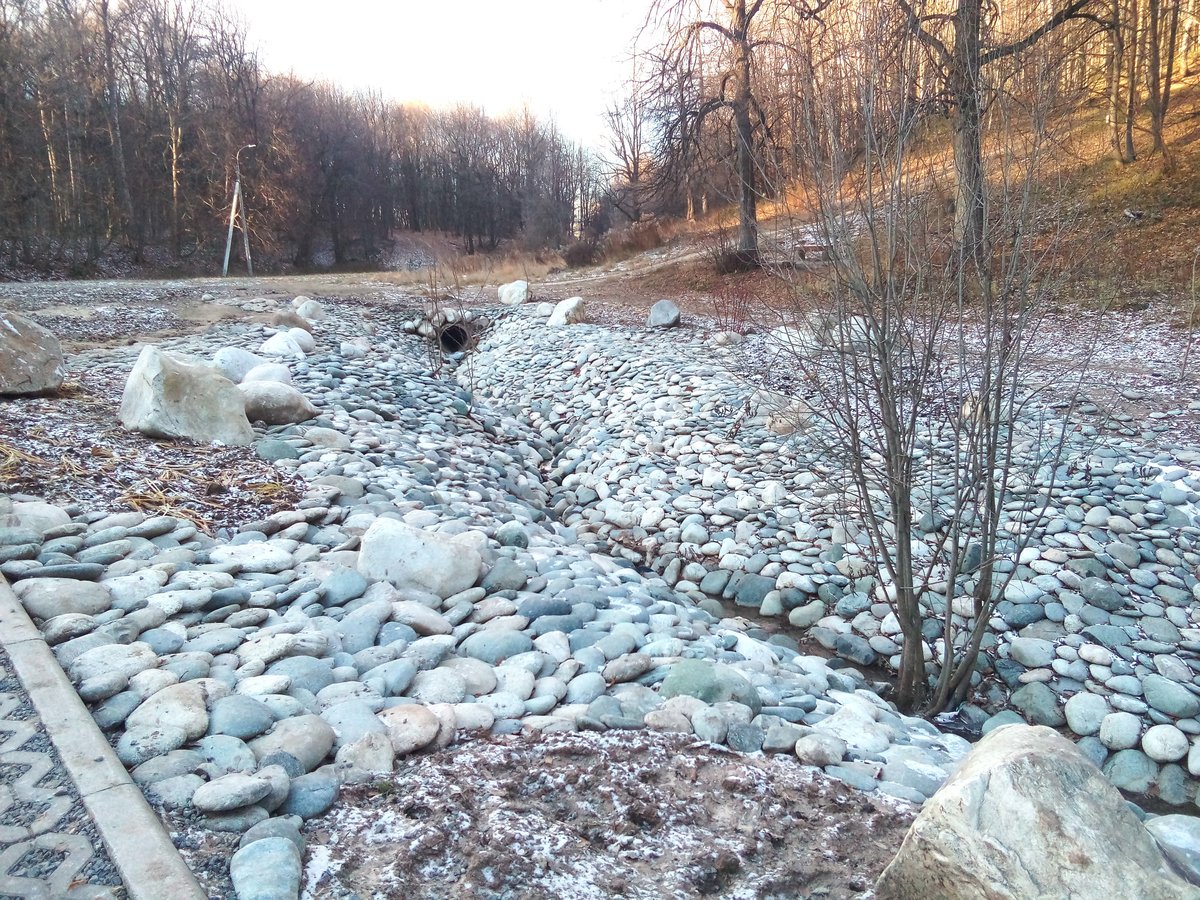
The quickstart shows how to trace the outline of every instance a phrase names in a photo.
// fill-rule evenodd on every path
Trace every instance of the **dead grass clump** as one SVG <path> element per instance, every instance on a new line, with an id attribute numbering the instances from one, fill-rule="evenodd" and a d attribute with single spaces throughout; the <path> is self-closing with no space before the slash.
<path id="1" fill-rule="evenodd" d="M 603 256 L 606 261 L 615 262 L 661 247 L 666 243 L 668 238 L 662 225 L 657 221 L 635 223 L 610 232 L 605 236 L 604 243 Z"/>

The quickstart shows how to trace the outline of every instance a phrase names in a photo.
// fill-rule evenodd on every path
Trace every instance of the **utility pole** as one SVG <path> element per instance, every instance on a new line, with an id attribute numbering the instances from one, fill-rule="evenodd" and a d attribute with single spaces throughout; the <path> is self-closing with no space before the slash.
<path id="1" fill-rule="evenodd" d="M 257 144 L 249 144 L 240 148 L 235 155 L 235 184 L 232 198 L 222 276 L 227 278 L 235 222 L 240 208 L 242 218 L 241 227 L 243 238 L 243 243 L 249 277 L 253 277 L 253 272 L 248 235 L 248 219 L 245 209 L 245 205 L 241 190 L 240 157 L 241 152 L 255 149 Z"/>

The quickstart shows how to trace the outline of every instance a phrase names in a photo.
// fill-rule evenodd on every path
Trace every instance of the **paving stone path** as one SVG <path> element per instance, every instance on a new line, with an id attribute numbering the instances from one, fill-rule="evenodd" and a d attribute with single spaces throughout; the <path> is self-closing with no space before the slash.
<path id="1" fill-rule="evenodd" d="M 0 900 L 12 898 L 86 900 L 122 900 L 128 895 L 69 776 L 13 670 L 6 652 L 0 649 Z"/>

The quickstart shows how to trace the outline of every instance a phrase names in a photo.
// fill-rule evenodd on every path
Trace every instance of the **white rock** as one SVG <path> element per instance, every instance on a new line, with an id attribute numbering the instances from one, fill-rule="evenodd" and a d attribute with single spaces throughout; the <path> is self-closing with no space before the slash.
<path id="1" fill-rule="evenodd" d="M 273 574 L 285 571 L 294 565 L 292 554 L 282 547 L 272 543 L 260 541 L 242 544 L 220 544 L 209 550 L 209 558 L 212 563 L 235 566 L 241 571 Z"/>
<path id="2" fill-rule="evenodd" d="M 387 581 L 400 588 L 413 588 L 435 594 L 444 599 L 473 586 L 482 572 L 483 564 L 481 555 L 471 544 L 476 540 L 465 535 L 449 537 L 441 533 L 425 531 L 392 519 L 380 518 L 375 521 L 362 536 L 358 562 L 358 570 L 368 578 Z"/>
<path id="3" fill-rule="evenodd" d="M 662 299 L 653 304 L 649 313 L 647 321 L 648 327 L 666 328 L 678 326 L 680 321 L 680 311 L 677 305 L 669 299 Z"/>
<path id="4" fill-rule="evenodd" d="M 436 739 L 441 726 L 439 718 L 423 705 L 407 704 L 391 707 L 379 713 L 379 718 L 387 726 L 393 749 L 397 756 L 403 756 L 428 746 Z"/>
<path id="5" fill-rule="evenodd" d="M 212 366 L 225 377 L 236 384 L 242 381 L 248 372 L 266 361 L 252 352 L 239 347 L 224 347 L 216 352 L 213 357 Z"/>
<path id="6" fill-rule="evenodd" d="M 13 503 L 11 515 L 19 526 L 43 533 L 57 527 L 68 524 L 71 520 L 69 515 L 62 509 L 57 506 L 39 501 L 18 501 Z"/>
<path id="7" fill-rule="evenodd" d="M 529 301 L 532 296 L 528 282 L 523 280 L 519 280 L 498 286 L 498 293 L 499 301 L 505 305 L 516 306 Z"/>
<path id="8" fill-rule="evenodd" d="M 998 728 L 978 742 L 943 787 L 927 802 L 910 829 L 900 849 L 875 886 L 879 900 L 944 896 L 1005 898 L 1046 897 L 1123 897 L 1136 885 L 1138 896 L 1169 898 L 1191 896 L 1190 888 L 1173 874 L 1152 839 L 1111 783 L 1068 741 L 1046 727 L 1011 725 Z"/>
<path id="9" fill-rule="evenodd" d="M 1111 750 L 1118 750 L 1129 749 L 1137 746 L 1141 729 L 1141 722 L 1139 718 L 1131 713 L 1122 711 L 1108 714 L 1102 719 L 1099 731 L 1099 738 L 1103 744 Z"/>
<path id="10" fill-rule="evenodd" d="M 415 601 L 397 601 L 392 604 L 392 620 L 409 626 L 420 635 L 425 636 L 440 634 L 450 634 L 453 630 L 451 624 L 436 611 Z"/>
<path id="11" fill-rule="evenodd" d="M 158 659 L 149 646 L 141 642 L 135 642 L 127 645 L 113 644 L 97 647 L 86 651 L 78 656 L 69 666 L 69 673 L 73 681 L 79 683 L 95 676 L 118 672 L 129 678 L 144 670 L 157 667 Z"/>
<path id="12" fill-rule="evenodd" d="M 307 355 L 287 332 L 278 332 L 265 340 L 259 347 L 260 352 L 269 356 L 303 359 Z"/>
<path id="13" fill-rule="evenodd" d="M 45 328 L 28 319 L 10 312 L 0 312 L 0 395 L 27 395 L 56 391 L 61 385 L 65 376 L 64 358 L 59 341 Z"/>
<path id="14" fill-rule="evenodd" d="M 554 327 L 581 323 L 585 321 L 586 311 L 586 304 L 582 297 L 579 296 L 565 299 L 556 304 L 545 325 Z"/>
<path id="15" fill-rule="evenodd" d="M 167 686 L 152 695 L 137 707 L 126 720 L 126 728 L 139 727 L 160 728 L 164 726 L 180 727 L 187 735 L 188 740 L 197 740 L 207 732 L 209 718 L 207 710 L 208 694 L 204 687 L 196 682 L 183 682 Z"/>
<path id="16" fill-rule="evenodd" d="M 151 346 L 143 349 L 127 380 L 120 410 L 120 420 L 126 429 L 138 431 L 153 437 L 188 438 L 202 442 L 217 442 L 237 446 L 247 446 L 253 441 L 253 432 L 246 417 L 240 394 L 234 383 L 207 366 L 190 364 L 173 358 Z"/>
<path id="17" fill-rule="evenodd" d="M 292 384 L 292 378 L 290 370 L 285 364 L 268 362 L 255 366 L 244 374 L 241 383 L 254 382 L 277 382 L 283 384 Z"/>
<path id="18" fill-rule="evenodd" d="M 20 580 L 14 584 L 13 591 L 31 616 L 37 619 L 46 620 L 65 614 L 81 614 L 91 616 L 105 612 L 111 607 L 112 599 L 108 588 L 104 583 L 83 582 L 72 579 L 54 578 Z"/>
<path id="19" fill-rule="evenodd" d="M 317 301 L 309 299 L 305 299 L 301 304 L 295 307 L 297 314 L 310 321 L 321 321 L 327 319 L 327 314 L 322 304 Z"/>
<path id="20" fill-rule="evenodd" d="M 1150 758 L 1158 762 L 1174 762 L 1183 758 L 1188 752 L 1188 737 L 1174 725 L 1165 724 L 1151 726 L 1142 737 L 1142 749 Z"/>
<path id="21" fill-rule="evenodd" d="M 300 350 L 307 354 L 315 351 L 316 347 L 315 341 L 311 334 L 305 329 L 297 327 L 291 327 L 286 333 L 287 335 Z"/>

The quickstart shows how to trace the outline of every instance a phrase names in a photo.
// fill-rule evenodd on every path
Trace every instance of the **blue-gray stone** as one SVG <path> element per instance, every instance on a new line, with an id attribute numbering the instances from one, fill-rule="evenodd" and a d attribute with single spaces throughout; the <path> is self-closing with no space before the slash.
<path id="1" fill-rule="evenodd" d="M 537 595 L 526 598 L 518 605 L 517 614 L 533 621 L 544 616 L 566 616 L 572 614 L 572 605 L 566 598 L 541 595 Z"/>
<path id="2" fill-rule="evenodd" d="M 298 459 L 301 455 L 298 449 L 283 441 L 270 439 L 258 440 L 254 445 L 254 452 L 261 459 L 268 461 L 275 461 L 291 459 Z"/>
<path id="3" fill-rule="evenodd" d="M 481 581 L 480 586 L 489 594 L 507 590 L 512 591 L 520 590 L 527 584 L 528 576 L 524 569 L 512 559 L 505 557 L 500 557 Z"/>
<path id="4" fill-rule="evenodd" d="M 692 696 L 711 704 L 727 700 L 733 700 L 745 704 L 756 714 L 761 710 L 762 703 L 758 693 L 742 674 L 729 666 L 705 660 L 684 659 L 673 664 L 669 673 L 661 684 L 660 693 L 664 699 L 680 695 Z"/>
<path id="5" fill-rule="evenodd" d="M 491 665 L 497 665 L 507 658 L 529 651 L 533 646 L 532 638 L 522 632 L 493 629 L 476 632 L 465 639 L 459 646 L 460 654 L 481 660 Z"/>
<path id="6" fill-rule="evenodd" d="M 699 584 L 699 588 L 702 592 L 711 596 L 720 596 L 723 592 L 730 579 L 730 572 L 726 570 L 718 570 L 709 571 L 701 580 Z"/>
<path id="7" fill-rule="evenodd" d="M 1118 611 L 1125 606 L 1125 600 L 1112 583 L 1098 577 L 1085 577 L 1079 587 L 1079 592 L 1093 605 L 1110 612 Z"/>
<path id="8" fill-rule="evenodd" d="M 294 843 L 286 837 L 276 836 L 254 841 L 239 849 L 230 860 L 230 876 L 238 900 L 296 900 L 299 894 L 302 874 L 301 855 Z"/>
<path id="9" fill-rule="evenodd" d="M 726 742 L 730 748 L 739 752 L 749 753 L 762 751 L 765 735 L 763 729 L 755 724 L 731 724 L 726 733 Z"/>
<path id="10" fill-rule="evenodd" d="M 288 796 L 277 812 L 284 815 L 296 815 L 306 819 L 321 815 L 331 807 L 337 796 L 338 790 L 338 779 L 327 769 L 320 769 L 311 773 L 291 779 Z"/>
<path id="11" fill-rule="evenodd" d="M 1035 724 L 1056 727 L 1066 724 L 1066 718 L 1058 703 L 1058 695 L 1045 684 L 1040 682 L 1033 682 L 1022 686 L 1012 693 L 1009 701 L 1022 712 L 1028 720 Z"/>
<path id="12" fill-rule="evenodd" d="M 1143 679 L 1142 684 L 1146 701 L 1151 707 L 1169 715 L 1179 718 L 1190 718 L 1200 713 L 1200 699 L 1185 687 L 1158 674 L 1150 674 Z"/>
<path id="13" fill-rule="evenodd" d="M 1158 765 L 1142 752 L 1135 749 L 1124 749 L 1113 754 L 1102 767 L 1103 774 L 1118 788 L 1133 793 L 1146 793 L 1153 784 L 1158 774 Z"/>
<path id="14" fill-rule="evenodd" d="M 859 614 L 869 609 L 872 605 L 869 597 L 863 593 L 855 592 L 846 595 L 836 602 L 835 609 L 836 613 L 846 619 L 852 619 Z"/>
<path id="15" fill-rule="evenodd" d="M 1090 626 L 1084 629 L 1083 633 L 1094 641 L 1110 649 L 1128 645 L 1132 639 L 1122 626 L 1099 624 Z"/>
<path id="16" fill-rule="evenodd" d="M 733 598 L 737 606 L 759 608 L 767 594 L 774 590 L 775 579 L 760 575 L 746 574 L 738 582 Z"/>
<path id="17" fill-rule="evenodd" d="M 834 650 L 840 657 L 858 665 L 867 666 L 871 665 L 877 660 L 878 656 L 867 640 L 857 635 L 851 634 L 841 634 L 836 638 Z"/>
<path id="18" fill-rule="evenodd" d="M 210 712 L 208 733 L 231 736 L 243 740 L 248 740 L 264 733 L 274 724 L 275 720 L 269 709 L 261 701 L 249 696 L 234 694 L 214 701 Z"/>
<path id="19" fill-rule="evenodd" d="M 503 524 L 496 530 L 495 537 L 498 543 L 502 546 L 510 547 L 527 548 L 529 543 L 529 537 L 524 527 L 519 522 L 511 521 Z"/>
<path id="20" fill-rule="evenodd" d="M 314 694 L 333 683 L 334 679 L 331 666 L 327 661 L 307 656 L 296 656 L 282 659 L 271 665 L 267 670 L 267 674 L 288 676 L 292 681 L 292 686 L 304 689 Z"/>
<path id="21" fill-rule="evenodd" d="M 339 606 L 359 597 L 366 591 L 368 584 L 367 579 L 355 570 L 345 566 L 337 566 L 323 581 L 321 585 L 323 592 L 323 601 L 326 606 Z"/>

